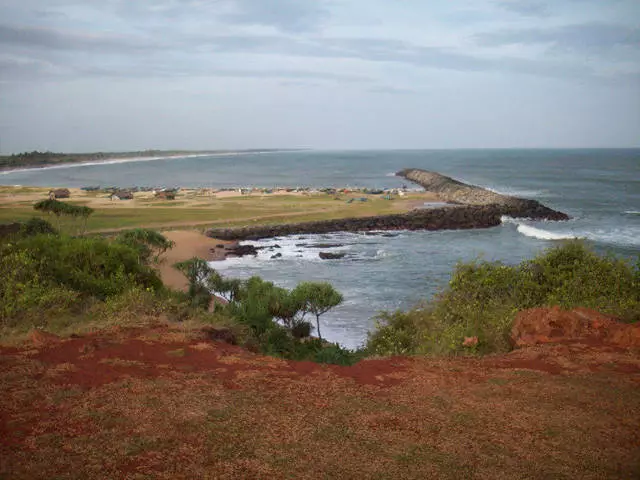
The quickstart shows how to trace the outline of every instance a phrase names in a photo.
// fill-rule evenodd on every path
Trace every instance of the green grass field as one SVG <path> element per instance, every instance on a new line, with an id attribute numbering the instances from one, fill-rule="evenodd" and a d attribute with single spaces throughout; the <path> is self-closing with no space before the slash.
<path id="1" fill-rule="evenodd" d="M 386 201 L 382 196 L 354 194 L 338 196 L 319 194 L 304 196 L 270 195 L 255 195 L 241 197 L 215 198 L 186 193 L 181 195 L 174 201 L 163 201 L 153 198 L 137 198 L 132 201 L 107 202 L 104 197 L 91 194 L 63 201 L 80 205 L 88 205 L 96 210 L 87 223 L 87 231 L 96 232 L 141 227 L 164 229 L 183 227 L 233 227 L 259 224 L 274 224 L 390 214 L 411 210 L 411 206 L 423 198 L 424 194 L 414 194 Z M 34 198 L 45 198 L 47 189 L 1 187 L 0 192 L 0 224 L 26 220 L 34 216 L 50 220 L 54 227 L 58 225 L 57 219 L 33 210 Z M 75 227 L 72 220 L 61 219 L 61 229 L 73 231 Z M 368 201 L 347 203 L 350 198 L 368 197 Z"/>

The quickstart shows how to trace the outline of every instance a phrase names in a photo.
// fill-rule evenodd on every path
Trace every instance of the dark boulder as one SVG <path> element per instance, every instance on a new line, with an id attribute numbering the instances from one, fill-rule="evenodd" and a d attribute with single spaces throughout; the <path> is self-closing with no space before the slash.
<path id="1" fill-rule="evenodd" d="M 344 244 L 340 244 L 322 243 L 317 243 L 319 244 L 315 244 L 309 245 L 309 248 L 313 248 L 324 249 L 342 247 L 344 246 Z"/>
<path id="2" fill-rule="evenodd" d="M 345 257 L 347 253 L 339 253 L 323 252 L 319 252 L 319 257 L 324 260 L 341 259 Z"/>
<path id="3" fill-rule="evenodd" d="M 241 257 L 250 255 L 257 256 L 259 249 L 252 245 L 235 245 L 231 246 L 227 246 L 226 251 L 226 257 L 230 257 L 232 258 L 237 257 Z"/>

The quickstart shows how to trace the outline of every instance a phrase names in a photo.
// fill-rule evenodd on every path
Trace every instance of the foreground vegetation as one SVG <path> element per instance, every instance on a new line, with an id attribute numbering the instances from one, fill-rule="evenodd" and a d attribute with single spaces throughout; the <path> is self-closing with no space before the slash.
<path id="1" fill-rule="evenodd" d="M 535 258 L 514 267 L 497 262 L 475 262 L 457 265 L 447 288 L 432 301 L 405 312 L 384 313 L 379 316 L 379 328 L 369 336 L 368 347 L 370 352 L 381 355 L 400 354 L 425 354 L 434 355 L 505 352 L 511 349 L 509 335 L 516 312 L 529 308 L 558 305 L 565 308 L 588 307 L 616 317 L 626 322 L 637 322 L 640 318 L 640 258 L 635 266 L 620 258 L 599 256 L 582 243 L 574 241 L 549 250 Z M 479 343 L 464 347 L 464 338 L 477 337 Z"/>
<path id="2" fill-rule="evenodd" d="M 133 317 L 165 317 L 171 321 L 183 322 L 190 320 L 231 329 L 230 337 L 268 354 L 296 360 L 311 360 L 326 363 L 352 364 L 359 359 L 361 355 L 321 340 L 320 316 L 343 301 L 342 296 L 326 283 L 304 282 L 291 292 L 256 277 L 245 281 L 224 279 L 199 258 L 176 265 L 191 282 L 187 293 L 172 291 L 164 286 L 153 267 L 172 244 L 157 232 L 141 229 L 125 232 L 112 239 L 61 235 L 46 221 L 36 218 L 24 224 L 17 234 L 0 242 L 0 315 L 0 336 L 40 327 L 53 332 L 75 331 L 73 327 L 98 327 L 102 324 L 126 323 Z M 225 305 L 217 301 L 215 312 L 209 312 L 213 292 L 227 299 Z M 310 338 L 314 327 L 304 318 L 313 314 L 318 338 Z M 62 209 L 62 213 L 74 214 L 75 210 Z"/>
<path id="3" fill-rule="evenodd" d="M 243 281 L 223 278 L 202 260 L 195 259 L 176 265 L 190 281 L 187 293 L 172 291 L 163 286 L 154 267 L 160 260 L 160 255 L 172 246 L 161 233 L 144 229 L 128 230 L 110 239 L 59 234 L 51 224 L 37 217 L 24 223 L 18 235 L 10 241 L 0 242 L 0 273 L 5 280 L 0 287 L 0 320 L 3 332 L 11 329 L 21 331 L 34 327 L 63 328 L 85 324 L 88 318 L 97 319 L 121 315 L 113 305 L 119 305 L 125 318 L 131 310 L 140 312 L 140 305 L 148 307 L 150 315 L 231 326 L 249 347 L 290 359 L 305 359 L 350 364 L 367 355 L 421 354 L 436 355 L 506 352 L 512 348 L 509 335 L 516 312 L 533 307 L 559 305 L 565 308 L 582 307 L 593 308 L 627 322 L 640 320 L 640 261 L 635 266 L 621 259 L 599 256 L 581 242 L 569 242 L 516 266 L 487 262 L 475 262 L 458 265 L 447 288 L 430 302 L 407 311 L 386 312 L 379 315 L 377 329 L 370 334 L 365 350 L 353 353 L 321 340 L 320 315 L 342 302 L 342 296 L 326 283 L 303 283 L 290 292 L 256 277 Z M 82 234 L 95 211 L 91 208 L 53 200 L 42 200 L 32 208 L 55 218 L 59 226 L 63 217 L 66 230 Z M 210 313 L 213 295 L 222 300 Z M 478 342 L 465 343 L 465 339 L 476 337 Z M 310 338 L 314 327 L 318 338 Z M 315 326 L 309 320 L 315 318 Z"/>

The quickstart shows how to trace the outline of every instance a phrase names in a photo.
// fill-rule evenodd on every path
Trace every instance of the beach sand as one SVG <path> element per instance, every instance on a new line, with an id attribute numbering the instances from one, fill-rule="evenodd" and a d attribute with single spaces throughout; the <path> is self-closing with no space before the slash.
<path id="1" fill-rule="evenodd" d="M 173 267 L 175 263 L 187 260 L 196 257 L 209 261 L 215 259 L 210 249 L 214 249 L 219 244 L 224 244 L 230 242 L 221 241 L 207 237 L 202 232 L 195 230 L 177 230 L 164 232 L 165 237 L 174 242 L 175 246 L 164 254 L 161 259 L 161 263 L 158 269 L 165 285 L 176 290 L 186 290 L 188 284 L 185 276 Z"/>

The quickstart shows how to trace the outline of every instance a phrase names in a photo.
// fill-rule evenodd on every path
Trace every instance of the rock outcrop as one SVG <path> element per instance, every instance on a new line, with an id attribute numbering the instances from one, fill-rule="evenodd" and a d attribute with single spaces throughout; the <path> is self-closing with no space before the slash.
<path id="1" fill-rule="evenodd" d="M 342 231 L 359 232 L 367 232 L 381 230 L 433 230 L 485 228 L 500 225 L 504 210 L 494 204 L 485 206 L 453 206 L 436 209 L 421 209 L 402 214 L 355 218 L 349 218 L 299 223 L 243 227 L 228 229 L 211 229 L 206 232 L 208 237 L 224 240 L 253 240 L 298 234 L 318 234 Z"/>
<path id="2" fill-rule="evenodd" d="M 324 252 L 320 252 L 319 254 L 319 258 L 325 260 L 341 259 L 345 257 L 347 253 L 338 253 Z"/>
<path id="3" fill-rule="evenodd" d="M 621 323 L 612 318 L 590 309 L 578 308 L 568 311 L 555 306 L 551 308 L 538 308 L 526 310 L 518 313 L 514 322 L 511 333 L 511 341 L 515 347 L 532 346 L 538 344 L 576 342 L 606 344 L 626 348 L 640 348 L 640 324 L 627 324 Z"/>
<path id="4" fill-rule="evenodd" d="M 428 191 L 437 194 L 441 200 L 450 203 L 468 205 L 498 205 L 503 209 L 504 215 L 526 218 L 552 220 L 569 220 L 569 215 L 551 209 L 534 200 L 525 199 L 501 194 L 477 186 L 466 184 L 452 178 L 433 172 L 417 169 L 405 169 L 395 174 L 423 187 Z"/>

